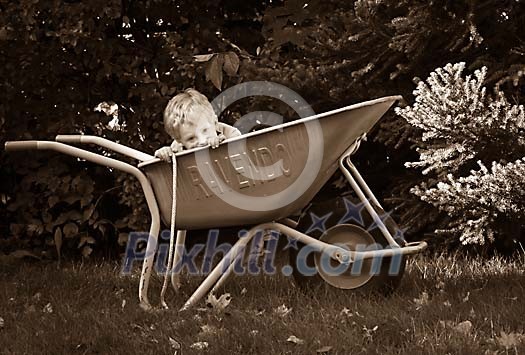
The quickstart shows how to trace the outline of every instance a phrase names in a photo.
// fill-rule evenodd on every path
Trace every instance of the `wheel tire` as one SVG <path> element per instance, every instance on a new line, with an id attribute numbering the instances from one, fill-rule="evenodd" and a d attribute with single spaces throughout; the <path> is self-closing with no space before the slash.
<path id="1" fill-rule="evenodd" d="M 339 290 L 371 293 L 391 294 L 399 285 L 406 266 L 406 256 L 401 257 L 397 274 L 390 275 L 389 270 L 393 257 L 384 257 L 376 274 L 369 278 L 365 277 L 365 282 L 355 287 L 348 288 L 329 285 L 330 281 L 326 282 L 317 271 L 314 275 L 307 276 L 300 272 L 297 266 L 302 263 L 310 268 L 316 268 L 316 253 L 312 252 L 307 254 L 305 260 L 300 260 L 300 251 L 305 245 L 297 242 L 298 249 L 289 248 L 290 262 L 293 268 L 293 276 L 298 286 L 306 292 L 318 292 L 320 288 L 327 287 L 330 292 Z M 318 217 L 326 216 L 330 214 L 325 223 L 326 232 L 324 233 L 317 229 L 307 232 L 308 235 L 318 240 L 326 237 L 335 226 L 341 226 L 340 222 L 347 212 L 345 205 L 345 198 L 339 197 L 335 199 L 312 204 L 302 213 L 296 229 L 305 234 L 312 225 L 312 214 Z M 370 236 L 374 242 L 385 248 L 389 245 L 379 228 L 374 228 L 367 232 L 367 228 L 373 226 L 373 219 L 363 206 L 361 212 L 362 222 L 352 219 L 351 223 L 361 230 L 354 229 L 357 234 L 361 233 L 362 237 L 366 239 L 365 235 Z M 387 216 L 383 221 L 389 232 L 402 247 L 406 242 L 402 237 L 402 233 L 399 233 L 400 229 L 391 217 Z M 356 205 L 361 201 L 347 196 L 346 199 Z M 381 208 L 375 208 L 380 216 L 386 214 Z"/>

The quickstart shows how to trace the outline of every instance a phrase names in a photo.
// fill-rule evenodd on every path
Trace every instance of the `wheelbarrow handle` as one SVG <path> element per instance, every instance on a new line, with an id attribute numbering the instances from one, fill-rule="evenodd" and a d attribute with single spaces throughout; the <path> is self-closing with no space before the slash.
<path id="1" fill-rule="evenodd" d="M 132 148 L 109 140 L 104 138 L 95 136 L 87 135 L 57 135 L 55 139 L 58 142 L 72 144 L 93 144 L 113 151 L 124 155 L 133 158 L 142 162 L 151 160 L 156 158 L 153 156 L 148 154 Z"/>
<path id="2" fill-rule="evenodd" d="M 5 143 L 5 151 L 15 151 L 30 150 L 34 150 L 39 149 L 38 141 L 30 140 L 26 141 L 9 141 Z"/>
<path id="3" fill-rule="evenodd" d="M 82 143 L 82 135 L 57 135 L 55 139 L 57 142 L 66 143 L 78 143 L 76 144 Z"/>

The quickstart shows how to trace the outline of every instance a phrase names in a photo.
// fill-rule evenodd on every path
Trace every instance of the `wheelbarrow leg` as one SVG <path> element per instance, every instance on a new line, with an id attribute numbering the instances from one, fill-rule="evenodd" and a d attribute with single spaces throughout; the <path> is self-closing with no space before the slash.
<path id="1" fill-rule="evenodd" d="M 145 176 L 139 180 L 145 196 L 148 208 L 149 208 L 152 220 L 147 244 L 145 258 L 143 263 L 139 285 L 139 300 L 141 308 L 149 311 L 152 307 L 148 298 L 148 294 L 149 282 L 154 263 L 155 255 L 157 250 L 158 238 L 160 227 L 160 214 L 157 202 L 151 185 Z"/>
<path id="2" fill-rule="evenodd" d="M 160 223 L 157 221 L 153 221 L 151 225 L 147 244 L 146 249 L 146 253 L 142 268 L 139 284 L 139 299 L 140 307 L 146 310 L 151 310 L 152 308 L 148 298 L 149 281 L 150 279 L 152 269 L 154 264 L 154 260 L 157 248 L 158 236 L 160 227 Z"/>
<path id="3" fill-rule="evenodd" d="M 253 228 L 247 233 L 241 237 L 221 260 L 182 307 L 180 311 L 186 310 L 191 307 L 203 298 L 206 293 L 215 285 L 220 278 L 222 284 L 230 274 L 237 259 L 245 250 L 246 246 L 256 234 L 259 231 L 266 229 L 270 229 L 273 223 L 268 223 Z M 225 274 L 226 276 L 221 278 Z"/>
<path id="4" fill-rule="evenodd" d="M 361 141 L 367 135 L 362 135 L 353 143 L 341 157 L 339 160 L 340 169 L 372 218 L 374 222 L 378 227 L 390 245 L 394 247 L 400 247 L 399 245 L 392 236 L 386 227 L 383 221 L 379 216 L 375 208 L 383 209 L 377 199 L 364 180 L 351 160 L 351 155 L 355 153 L 359 147 Z M 377 207 L 375 207 L 369 202 L 371 201 Z"/>
<path id="5" fill-rule="evenodd" d="M 241 253 L 240 253 L 235 260 L 232 261 L 225 272 L 223 273 L 210 292 L 210 293 L 214 293 L 223 286 L 231 274 L 234 270 L 237 262 L 241 262 L 243 254 Z"/>

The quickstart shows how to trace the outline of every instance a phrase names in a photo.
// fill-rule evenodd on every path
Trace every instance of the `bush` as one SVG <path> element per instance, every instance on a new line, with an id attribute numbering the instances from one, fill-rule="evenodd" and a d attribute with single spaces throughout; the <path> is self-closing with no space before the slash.
<path id="1" fill-rule="evenodd" d="M 419 161 L 406 163 L 407 167 L 423 168 L 422 173 L 428 177 L 426 181 L 412 188 L 411 192 L 449 216 L 435 233 L 457 235 L 463 244 L 482 244 L 500 239 L 516 241 L 524 225 L 525 199 L 525 111 L 523 105 L 512 105 L 498 88 L 494 90 L 494 96 L 489 96 L 483 84 L 487 71 L 486 67 L 475 71 L 473 75 L 462 76 L 466 63 L 449 64 L 432 72 L 426 82 L 420 81 L 414 93 L 416 102 L 411 106 L 396 109 L 396 113 L 422 131 L 422 138 L 418 145 Z M 509 226 L 517 226 L 514 232 L 509 231 Z"/>

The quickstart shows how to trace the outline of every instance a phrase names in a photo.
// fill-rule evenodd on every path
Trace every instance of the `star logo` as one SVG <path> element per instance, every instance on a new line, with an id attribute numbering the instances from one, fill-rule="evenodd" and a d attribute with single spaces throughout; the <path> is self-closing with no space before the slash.
<path id="1" fill-rule="evenodd" d="M 307 234 L 313 231 L 318 230 L 322 233 L 326 232 L 326 228 L 325 224 L 328 219 L 332 214 L 332 212 L 329 213 L 321 217 L 319 217 L 313 213 L 311 212 L 310 211 L 310 215 L 312 222 L 312 224 L 305 233 L 306 234 Z"/>
<path id="2" fill-rule="evenodd" d="M 390 215 L 391 215 L 393 211 L 389 211 L 391 212 L 385 212 L 379 215 L 378 215 L 380 220 L 385 224 L 385 222 Z M 374 220 L 367 230 L 368 231 L 370 231 L 376 228 L 379 228 L 379 226 Z"/>
<path id="3" fill-rule="evenodd" d="M 361 212 L 365 206 L 363 202 L 356 204 L 355 204 L 350 200 L 346 198 L 343 198 L 344 202 L 346 211 L 345 215 L 339 220 L 338 224 L 341 224 L 346 223 L 353 220 L 359 224 L 362 225 L 364 224 Z"/>
<path id="4" fill-rule="evenodd" d="M 287 243 L 285 247 L 282 249 L 285 250 L 291 248 L 297 250 L 299 249 L 297 244 L 298 242 L 298 240 L 294 238 L 287 237 Z"/>
<path id="5" fill-rule="evenodd" d="M 393 236 L 394 240 L 399 241 L 405 241 L 404 233 L 409 229 L 407 228 L 396 228 L 396 230 Z"/>

